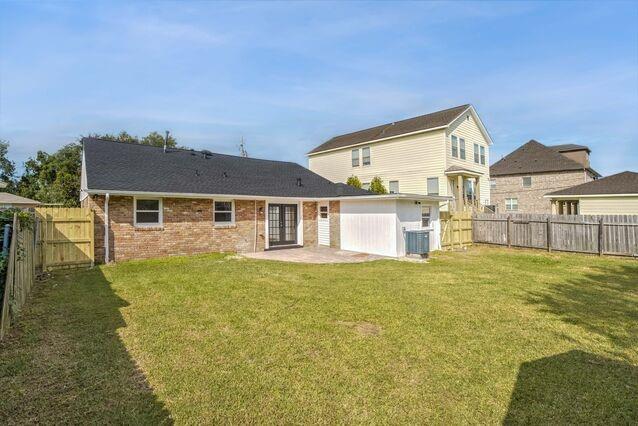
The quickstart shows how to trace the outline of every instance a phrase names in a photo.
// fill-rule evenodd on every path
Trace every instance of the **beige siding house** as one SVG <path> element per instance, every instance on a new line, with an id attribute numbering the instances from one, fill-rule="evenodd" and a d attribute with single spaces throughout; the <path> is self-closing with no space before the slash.
<path id="1" fill-rule="evenodd" d="M 357 176 L 366 188 L 374 177 L 380 177 L 389 192 L 447 196 L 452 196 L 455 200 L 442 208 L 465 209 L 470 205 L 490 204 L 489 179 L 489 148 L 492 143 L 490 136 L 474 108 L 470 104 L 461 106 L 334 137 L 308 153 L 310 170 L 334 182 L 346 182 L 350 176 Z"/>
<path id="2" fill-rule="evenodd" d="M 627 171 L 579 185 L 550 193 L 545 197 L 551 204 L 553 213 L 561 214 L 567 214 L 567 206 L 572 206 L 571 214 L 598 215 L 608 214 L 613 215 L 638 215 L 638 173 Z"/>

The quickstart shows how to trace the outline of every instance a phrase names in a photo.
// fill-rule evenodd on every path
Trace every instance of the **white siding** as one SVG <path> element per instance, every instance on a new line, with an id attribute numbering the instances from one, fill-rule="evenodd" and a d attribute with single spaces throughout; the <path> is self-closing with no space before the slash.
<path id="1" fill-rule="evenodd" d="M 586 215 L 590 214 L 593 215 L 618 214 L 638 215 L 638 196 L 628 196 L 626 197 L 606 197 L 584 198 L 579 199 L 579 213 Z"/>
<path id="2" fill-rule="evenodd" d="M 396 201 L 392 200 L 358 201 L 342 200 L 340 208 L 340 233 L 341 249 L 394 257 L 398 257 L 397 248 Z"/>
<path id="3" fill-rule="evenodd" d="M 445 177 L 444 173 L 445 167 L 445 130 L 439 130 L 356 147 L 350 147 L 335 151 L 309 156 L 309 169 L 334 182 L 346 182 L 347 178 L 354 175 L 358 177 L 363 182 L 370 182 L 374 176 L 380 176 L 387 188 L 391 180 L 398 180 L 401 193 L 408 193 L 427 194 L 427 177 L 439 177 L 440 195 L 446 195 Z M 351 149 L 360 148 L 370 146 L 371 165 L 367 166 L 352 167 L 351 160 Z"/>

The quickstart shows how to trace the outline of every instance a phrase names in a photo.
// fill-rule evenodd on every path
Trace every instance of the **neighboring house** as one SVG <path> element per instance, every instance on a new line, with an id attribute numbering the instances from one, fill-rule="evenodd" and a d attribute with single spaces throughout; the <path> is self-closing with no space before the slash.
<path id="1" fill-rule="evenodd" d="M 389 192 L 450 196 L 454 197 L 453 209 L 464 210 L 469 204 L 490 204 L 489 181 L 489 148 L 492 143 L 490 136 L 472 105 L 460 106 L 335 137 L 318 146 L 308 153 L 310 170 L 334 182 L 346 182 L 349 176 L 358 176 L 366 189 L 374 176 L 380 177 Z"/>
<path id="2" fill-rule="evenodd" d="M 597 179 L 600 175 L 590 167 L 589 155 L 591 151 L 586 146 L 570 144 L 566 145 L 546 146 L 536 140 L 531 140 L 495 163 L 490 168 L 491 203 L 495 205 L 498 212 L 551 213 L 551 206 L 549 200 L 544 197 L 547 193 Z"/>
<path id="3" fill-rule="evenodd" d="M 546 198 L 551 201 L 552 213 L 557 214 L 576 214 L 609 215 L 623 214 L 628 215 L 638 215 L 638 173 L 627 171 L 547 194 Z"/>
<path id="4" fill-rule="evenodd" d="M 0 208 L 19 208 L 24 209 L 36 207 L 41 204 L 38 201 L 19 196 L 12 194 L 4 192 L 0 192 Z"/>
<path id="5" fill-rule="evenodd" d="M 81 205 L 95 211 L 95 254 L 97 262 L 212 252 L 250 252 L 278 248 L 319 245 L 396 257 L 405 255 L 403 230 L 431 229 L 431 249 L 440 248 L 439 235 L 438 205 L 446 197 L 402 194 L 378 195 L 343 184 L 335 184 L 295 163 L 255 159 L 181 149 L 170 149 L 84 138 L 82 142 Z"/>

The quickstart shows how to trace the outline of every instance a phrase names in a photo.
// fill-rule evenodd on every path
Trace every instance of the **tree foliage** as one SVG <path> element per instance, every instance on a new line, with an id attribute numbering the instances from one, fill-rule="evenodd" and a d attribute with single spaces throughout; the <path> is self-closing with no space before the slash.
<path id="1" fill-rule="evenodd" d="M 380 177 L 376 176 L 371 180 L 370 185 L 370 191 L 374 192 L 378 194 L 386 194 L 388 193 Z"/>
<path id="2" fill-rule="evenodd" d="M 117 135 L 106 133 L 108 134 L 90 134 L 89 137 L 119 142 L 130 143 L 134 143 L 159 147 L 163 147 L 164 143 L 165 137 L 156 131 L 151 132 L 142 138 L 131 135 L 127 131 L 122 131 Z M 169 134 L 167 142 L 167 146 L 171 148 L 177 147 L 177 143 L 174 137 Z"/>
<path id="3" fill-rule="evenodd" d="M 8 192 L 12 192 L 14 188 L 15 166 L 13 162 L 8 159 L 9 142 L 5 140 L 0 139 L 0 182 L 6 184 L 6 188 L 4 190 Z"/>
<path id="4" fill-rule="evenodd" d="M 348 177 L 346 184 L 352 186 L 356 188 L 362 188 L 362 184 L 359 178 L 358 177 L 353 175 L 353 176 Z"/>

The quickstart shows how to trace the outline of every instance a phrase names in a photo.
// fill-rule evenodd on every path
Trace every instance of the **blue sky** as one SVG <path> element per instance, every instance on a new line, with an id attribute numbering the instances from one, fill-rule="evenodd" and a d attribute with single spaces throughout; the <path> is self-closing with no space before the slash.
<path id="1" fill-rule="evenodd" d="M 137 135 L 169 129 L 182 145 L 236 155 L 240 138 L 245 137 L 250 156 L 295 161 L 306 165 L 305 152 L 332 136 L 465 103 L 473 103 L 493 137 L 492 163 L 533 137 L 546 144 L 577 143 L 591 146 L 593 166 L 605 175 L 638 167 L 638 2 L 454 3 L 350 3 L 74 2 L 0 2 L 0 137 L 11 142 L 10 158 L 20 164 L 39 149 L 52 151 L 84 134 L 125 130 Z"/>

